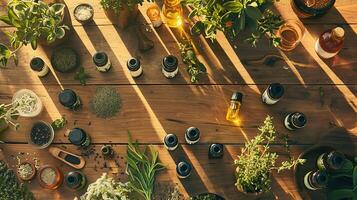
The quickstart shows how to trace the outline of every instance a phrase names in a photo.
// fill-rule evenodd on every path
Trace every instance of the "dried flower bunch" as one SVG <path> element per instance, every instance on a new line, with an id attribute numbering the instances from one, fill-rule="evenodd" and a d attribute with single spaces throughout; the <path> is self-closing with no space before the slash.
<path id="1" fill-rule="evenodd" d="M 100 87 L 98 88 L 97 88 L 95 93 L 93 97 L 91 98 L 90 103 L 90 111 L 98 117 L 103 118 L 109 118 L 115 116 L 121 107 L 121 99 L 119 93 L 117 93 L 116 89 L 111 87 Z"/>
<path id="2" fill-rule="evenodd" d="M 270 144 L 274 142 L 277 137 L 277 133 L 273 124 L 272 117 L 269 116 L 268 115 L 264 121 L 263 125 L 258 128 L 260 132 L 256 137 L 246 143 L 240 154 L 234 162 L 236 168 L 236 185 L 239 189 L 249 193 L 256 193 L 269 191 L 271 189 L 271 185 L 270 174 L 273 170 L 277 170 L 279 172 L 283 170 L 290 169 L 295 166 L 299 164 L 303 164 L 306 160 L 300 159 L 295 160 L 292 158 L 287 161 L 283 161 L 280 166 L 276 166 L 276 161 L 278 157 L 277 153 L 270 152 Z"/>

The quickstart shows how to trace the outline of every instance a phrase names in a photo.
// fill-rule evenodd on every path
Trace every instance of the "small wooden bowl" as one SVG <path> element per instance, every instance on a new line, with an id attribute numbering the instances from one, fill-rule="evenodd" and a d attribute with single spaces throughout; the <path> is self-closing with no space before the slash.
<path id="1" fill-rule="evenodd" d="M 92 21 L 94 16 L 94 10 L 93 6 L 87 3 L 82 3 L 78 5 L 77 5 L 74 10 L 73 13 L 74 18 L 83 25 L 88 23 Z M 83 6 L 87 7 L 91 9 L 91 14 L 90 18 L 89 18 L 85 20 L 78 19 L 77 15 L 76 14 L 77 11 L 79 7 L 80 7 Z"/>
<path id="2" fill-rule="evenodd" d="M 28 164 L 31 166 L 32 170 L 32 174 L 31 174 L 27 177 L 22 177 L 19 173 L 17 168 L 17 173 L 19 178 L 24 181 L 28 181 L 33 179 L 36 173 L 36 169 L 33 163 L 27 162 L 22 162 L 19 166 L 23 165 Z"/>

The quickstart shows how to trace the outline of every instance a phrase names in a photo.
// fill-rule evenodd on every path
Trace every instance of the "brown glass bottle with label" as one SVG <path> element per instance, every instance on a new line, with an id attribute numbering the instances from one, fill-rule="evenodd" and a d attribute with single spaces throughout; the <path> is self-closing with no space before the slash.
<path id="1" fill-rule="evenodd" d="M 321 57 L 326 59 L 334 57 L 338 52 L 342 49 L 344 41 L 344 29 L 340 27 L 336 27 L 336 28 L 325 31 L 318 39 L 316 42 L 315 46 L 315 50 L 317 54 Z"/>

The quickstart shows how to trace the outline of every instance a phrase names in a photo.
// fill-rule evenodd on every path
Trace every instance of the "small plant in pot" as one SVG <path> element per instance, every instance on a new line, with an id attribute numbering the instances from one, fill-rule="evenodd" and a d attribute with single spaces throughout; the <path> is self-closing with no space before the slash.
<path id="1" fill-rule="evenodd" d="M 11 0 L 7 6 L 7 14 L 0 16 L 0 20 L 16 28 L 14 32 L 7 34 L 9 38 L 11 47 L 9 47 L 4 44 L 0 43 L 0 67 L 5 67 L 9 59 L 12 57 L 17 65 L 17 61 L 16 52 L 23 46 L 30 45 L 34 50 L 36 50 L 39 42 L 50 45 L 54 44 L 65 37 L 66 31 L 70 30 L 68 26 L 64 24 L 66 6 L 62 3 L 47 4 L 42 1 L 31 1 L 29 0 L 25 1 Z"/>
<path id="2" fill-rule="evenodd" d="M 272 117 L 267 116 L 262 126 L 259 127 L 260 133 L 254 138 L 246 143 L 240 154 L 234 162 L 236 169 L 236 185 L 239 191 L 249 194 L 258 194 L 266 192 L 271 190 L 271 182 L 270 177 L 273 170 L 277 170 L 279 172 L 283 170 L 290 169 L 294 167 L 299 164 L 303 164 L 306 160 L 298 159 L 291 159 L 287 161 L 283 161 L 280 166 L 277 166 L 276 161 L 278 157 L 277 153 L 270 152 L 270 144 L 276 141 L 277 133 L 275 129 L 273 124 Z"/>
<path id="3" fill-rule="evenodd" d="M 204 34 L 206 38 L 210 38 L 211 40 L 215 40 L 218 31 L 222 31 L 227 36 L 232 39 L 238 36 L 239 33 L 248 30 L 252 34 L 245 40 L 255 46 L 256 44 L 263 35 L 266 35 L 273 46 L 278 46 L 280 42 L 280 38 L 275 35 L 275 33 L 283 23 L 279 15 L 275 15 L 271 10 L 267 9 L 274 4 L 274 0 L 226 0 L 222 1 L 216 0 L 209 0 L 205 1 L 197 0 L 183 0 L 182 4 L 189 6 L 192 10 L 189 15 L 189 18 L 193 18 L 196 22 L 195 24 L 191 29 L 191 34 L 195 35 Z"/>
<path id="4" fill-rule="evenodd" d="M 130 21 L 134 21 L 136 18 L 138 11 L 138 4 L 143 5 L 141 4 L 145 1 L 143 0 L 101 0 L 100 3 L 102 6 L 107 16 L 112 22 L 113 23 L 117 25 L 121 28 L 126 28 L 129 24 Z M 152 0 L 147 0 L 150 1 Z"/>

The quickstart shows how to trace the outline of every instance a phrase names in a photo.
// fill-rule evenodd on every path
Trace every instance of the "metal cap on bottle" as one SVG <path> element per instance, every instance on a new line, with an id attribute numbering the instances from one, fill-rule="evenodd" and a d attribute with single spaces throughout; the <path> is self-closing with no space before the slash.
<path id="1" fill-rule="evenodd" d="M 70 188 L 75 189 L 80 187 L 82 183 L 83 175 L 80 173 L 75 171 L 71 171 L 73 172 L 70 172 L 66 175 L 65 180 L 66 185 Z"/>
<path id="2" fill-rule="evenodd" d="M 177 146 L 178 144 L 178 139 L 176 135 L 174 134 L 167 134 L 164 139 L 164 142 L 167 147 L 172 148 Z"/>
<path id="3" fill-rule="evenodd" d="M 209 157 L 212 158 L 220 158 L 222 157 L 224 152 L 223 145 L 224 144 L 211 144 L 209 148 Z"/>
<path id="4" fill-rule="evenodd" d="M 108 57 L 106 53 L 102 52 L 96 52 L 93 56 L 93 62 L 94 62 L 96 66 L 105 66 L 103 65 L 107 64 L 108 60 Z"/>
<path id="5" fill-rule="evenodd" d="M 71 143 L 77 145 L 81 145 L 86 139 L 86 134 L 84 130 L 80 128 L 76 128 L 72 129 L 69 133 L 68 138 Z"/>
<path id="6" fill-rule="evenodd" d="M 42 59 L 38 57 L 34 57 L 30 62 L 30 66 L 32 70 L 37 71 L 41 71 L 43 68 L 45 64 L 43 60 Z"/>
<path id="7" fill-rule="evenodd" d="M 136 58 L 130 58 L 127 62 L 127 66 L 130 71 L 137 71 L 140 67 L 141 65 L 140 60 L 139 60 Z"/>
<path id="8" fill-rule="evenodd" d="M 178 163 L 176 169 L 177 172 L 180 177 L 184 178 L 190 175 L 192 168 L 192 167 L 189 163 L 185 161 L 182 161 Z"/>
<path id="9" fill-rule="evenodd" d="M 327 186 L 328 180 L 328 176 L 326 171 L 317 171 L 312 174 L 311 181 L 313 186 L 319 188 L 325 188 Z"/>
<path id="10" fill-rule="evenodd" d="M 284 87 L 279 83 L 275 83 L 271 84 L 268 88 L 268 92 L 270 97 L 274 99 L 279 99 L 283 96 L 284 92 Z"/>
<path id="11" fill-rule="evenodd" d="M 185 136 L 188 140 L 193 141 L 197 141 L 200 137 L 200 132 L 198 128 L 194 127 L 191 127 L 187 129 L 185 133 Z"/>
<path id="12" fill-rule="evenodd" d="M 346 160 L 344 154 L 340 152 L 334 151 L 330 152 L 327 156 L 327 162 L 329 166 L 328 167 L 334 170 L 340 169 L 344 164 Z"/>
<path id="13" fill-rule="evenodd" d="M 242 102 L 243 94 L 239 92 L 234 92 L 231 98 L 231 100 L 233 100 L 237 101 Z"/>
<path id="14" fill-rule="evenodd" d="M 174 72 L 178 67 L 178 60 L 175 56 L 171 55 L 169 55 L 163 58 L 163 64 L 162 62 L 164 70 L 168 72 Z"/>
<path id="15" fill-rule="evenodd" d="M 301 128 L 305 126 L 307 122 L 307 120 L 306 116 L 302 113 L 297 112 L 295 113 L 291 116 L 291 121 L 293 125 L 297 128 Z"/>
<path id="16" fill-rule="evenodd" d="M 77 101 L 77 96 L 75 92 L 73 90 L 69 89 L 64 89 L 64 90 L 60 92 L 59 96 L 59 100 L 62 105 L 66 107 L 70 107 L 74 105 Z"/>

